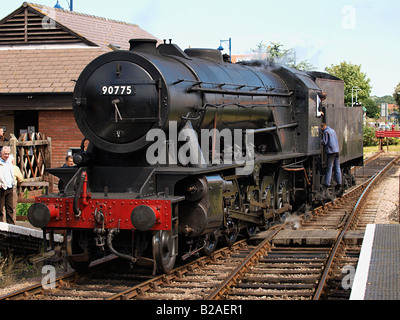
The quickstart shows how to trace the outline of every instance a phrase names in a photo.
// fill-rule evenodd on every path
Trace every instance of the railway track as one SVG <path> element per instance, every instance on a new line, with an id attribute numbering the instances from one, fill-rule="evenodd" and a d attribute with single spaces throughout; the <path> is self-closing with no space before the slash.
<path id="1" fill-rule="evenodd" d="M 332 253 L 332 261 L 328 261 L 325 272 L 320 283 L 320 288 L 316 291 L 315 299 L 348 299 L 351 293 L 350 286 L 357 265 L 358 259 L 361 249 L 361 241 L 351 241 L 347 243 L 341 240 L 337 245 L 336 251 Z M 400 157 L 395 157 L 388 165 L 384 166 L 390 158 L 385 157 L 385 162 L 380 158 L 378 161 L 378 168 L 381 170 L 374 176 L 368 180 L 362 194 L 358 200 L 346 224 L 343 228 L 339 238 L 344 237 L 346 232 L 360 233 L 364 234 L 367 224 L 373 224 L 377 214 L 378 208 L 377 204 L 380 200 L 380 189 L 385 183 L 385 177 L 396 171 L 395 164 L 399 161 Z"/>
<path id="2" fill-rule="evenodd" d="M 32 289 L 1 297 L 0 299 L 90 299 L 123 300 L 131 299 L 140 300 L 162 300 L 245 299 L 328 299 L 332 298 L 347 299 L 350 291 L 345 284 L 348 274 L 343 274 L 343 270 L 354 271 L 361 246 L 360 241 L 352 242 L 343 241 L 349 229 L 361 230 L 371 221 L 373 214 L 363 216 L 360 212 L 369 210 L 359 198 L 362 193 L 366 194 L 367 186 L 373 183 L 371 179 L 365 181 L 339 199 L 315 210 L 309 219 L 303 219 L 302 230 L 338 230 L 338 241 L 330 245 L 306 246 L 302 245 L 276 246 L 272 244 L 274 236 L 289 225 L 282 224 L 267 231 L 264 240 L 259 243 L 255 242 L 239 241 L 230 248 L 222 248 L 209 256 L 200 258 L 174 270 L 171 274 L 154 277 L 148 271 L 132 274 L 128 269 L 121 268 L 118 272 L 107 272 L 115 278 L 100 276 L 105 271 L 93 272 L 85 276 L 73 273 L 57 279 L 53 290 L 43 290 L 40 285 Z M 381 156 L 370 163 L 376 171 L 395 158 Z M 366 169 L 364 169 L 361 179 L 364 180 Z M 353 209 L 357 205 L 360 209 Z"/>

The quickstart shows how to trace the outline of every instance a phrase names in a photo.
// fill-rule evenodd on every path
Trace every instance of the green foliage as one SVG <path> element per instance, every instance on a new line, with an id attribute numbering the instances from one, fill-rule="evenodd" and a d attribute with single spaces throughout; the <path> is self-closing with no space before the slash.
<path id="1" fill-rule="evenodd" d="M 293 68 L 304 71 L 311 71 L 316 70 L 314 66 L 306 60 L 301 61 L 297 64 L 296 53 L 293 48 L 289 49 L 284 49 L 281 43 L 270 42 L 269 46 L 265 45 L 263 42 L 259 42 L 256 49 L 252 49 L 252 51 L 258 54 L 260 59 L 266 60 L 266 61 L 284 65 Z"/>
<path id="2" fill-rule="evenodd" d="M 398 138 L 391 137 L 389 138 L 384 138 L 383 141 L 383 145 L 386 146 L 387 144 L 392 145 L 399 145 L 400 141 L 400 139 Z"/>
<path id="3" fill-rule="evenodd" d="M 363 146 L 366 147 L 372 146 L 376 146 L 379 144 L 379 140 L 375 136 L 376 129 L 375 128 L 368 125 L 364 126 L 363 139 Z M 386 146 L 387 144 L 392 145 L 399 145 L 400 143 L 400 139 L 398 138 L 384 138 L 383 141 L 383 145 Z"/>
<path id="4" fill-rule="evenodd" d="M 280 60 L 278 59 L 283 59 L 286 57 L 289 61 L 290 59 L 291 62 L 292 58 L 290 54 L 290 49 L 282 49 L 280 48 L 284 46 L 282 44 L 278 43 L 271 42 L 271 45 L 267 47 L 261 43 L 258 47 L 260 48 L 264 47 L 264 50 L 267 54 L 267 61 L 274 62 Z"/>
<path id="5" fill-rule="evenodd" d="M 380 109 L 378 105 L 371 99 L 366 99 L 362 101 L 362 105 L 367 109 L 366 114 L 367 117 L 370 118 L 375 118 L 375 119 L 379 118 L 380 114 Z"/>
<path id="6" fill-rule="evenodd" d="M 395 100 L 397 105 L 400 106 L 400 81 L 397 86 L 396 86 L 394 90 L 393 97 Z"/>
<path id="7" fill-rule="evenodd" d="M 379 105 L 382 103 L 395 104 L 396 104 L 396 102 L 393 96 L 389 95 L 385 95 L 387 96 L 379 97 L 371 97 L 372 101 L 373 99 L 375 103 Z"/>
<path id="8" fill-rule="evenodd" d="M 343 80 L 345 84 L 345 103 L 347 106 L 351 106 L 352 96 L 352 88 L 356 87 L 360 89 L 357 93 L 358 100 L 365 100 L 370 97 L 371 89 L 370 80 L 365 73 L 361 72 L 361 65 L 355 65 L 348 63 L 344 61 L 337 65 L 331 65 L 331 67 L 325 68 L 325 71 Z M 354 88 L 353 93 L 353 101 L 355 102 L 356 93 Z"/>
<path id="9" fill-rule="evenodd" d="M 30 203 L 18 203 L 17 206 L 16 211 L 17 215 L 24 216 L 26 216 L 29 208 L 32 204 Z M 29 195 L 28 194 L 28 190 L 25 190 L 23 197 L 23 198 L 28 199 Z"/>
<path id="10" fill-rule="evenodd" d="M 375 136 L 375 133 L 376 129 L 372 127 L 367 125 L 368 126 L 364 126 L 363 137 L 363 145 L 364 147 L 369 146 L 375 146 L 379 144 L 378 140 Z"/>

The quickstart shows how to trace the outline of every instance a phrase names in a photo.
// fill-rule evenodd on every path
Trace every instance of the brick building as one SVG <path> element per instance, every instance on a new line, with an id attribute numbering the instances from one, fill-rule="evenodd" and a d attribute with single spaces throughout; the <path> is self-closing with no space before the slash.
<path id="1" fill-rule="evenodd" d="M 129 39 L 136 38 L 156 38 L 136 25 L 132 24 L 55 8 L 24 2 L 22 6 L 0 21 L 0 126 L 4 126 L 7 134 L 13 133 L 18 137 L 20 132 L 33 131 L 44 133 L 52 139 L 52 167 L 61 166 L 69 148 L 78 148 L 83 137 L 75 123 L 72 108 L 72 95 L 75 82 L 84 67 L 92 60 L 98 56 L 112 50 L 123 49 L 129 49 Z"/>

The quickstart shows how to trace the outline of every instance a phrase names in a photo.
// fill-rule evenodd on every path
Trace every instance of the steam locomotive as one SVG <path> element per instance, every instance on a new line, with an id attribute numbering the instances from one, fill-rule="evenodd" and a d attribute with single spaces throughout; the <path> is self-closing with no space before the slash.
<path id="1" fill-rule="evenodd" d="M 343 189 L 355 183 L 349 168 L 362 164 L 362 107 L 348 108 L 344 106 L 344 82 L 334 76 L 319 72 L 304 72 L 282 66 L 255 61 L 238 64 L 227 62 L 218 50 L 204 49 L 181 49 L 172 42 L 159 44 L 153 39 L 131 39 L 130 50 L 109 52 L 95 59 L 84 69 L 76 83 L 73 98 L 73 110 L 77 125 L 90 144 L 87 149 L 74 156 L 76 167 L 47 169 L 64 182 L 65 188 L 58 193 L 38 196 L 27 214 L 31 224 L 46 231 L 63 230 L 66 235 L 66 251 L 71 266 L 78 270 L 86 269 L 92 260 L 109 252 L 135 263 L 143 259 L 151 260 L 161 274 L 170 272 L 179 258 L 186 258 L 198 252 L 209 254 L 215 250 L 220 240 L 230 245 L 241 235 L 250 236 L 259 230 L 267 229 L 286 214 L 314 206 L 327 199 L 321 193 L 321 183 L 326 167 L 326 160 L 320 142 L 320 124 L 325 122 L 335 129 L 339 139 Z M 318 94 L 327 93 L 327 99 L 319 107 Z M 335 197 L 335 189 L 331 186 L 329 196 Z M 320 107 L 325 115 L 319 116 Z"/>

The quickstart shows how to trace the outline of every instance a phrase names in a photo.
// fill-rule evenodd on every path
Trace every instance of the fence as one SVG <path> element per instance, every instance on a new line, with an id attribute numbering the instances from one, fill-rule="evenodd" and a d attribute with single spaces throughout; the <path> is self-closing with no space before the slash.
<path id="1" fill-rule="evenodd" d="M 20 195 L 19 202 L 32 202 L 34 196 L 40 195 L 44 187 L 50 187 L 50 192 L 52 192 L 53 187 L 52 178 L 45 172 L 45 168 L 51 168 L 51 138 L 46 138 L 45 134 L 37 133 L 24 133 L 17 139 L 12 133 L 10 141 L 0 141 L 0 146 L 10 145 L 11 153 L 16 160 L 15 164 L 19 167 L 24 178 L 24 182 L 19 187 L 19 193 Z M 22 198 L 26 191 L 28 191 L 30 200 Z"/>

